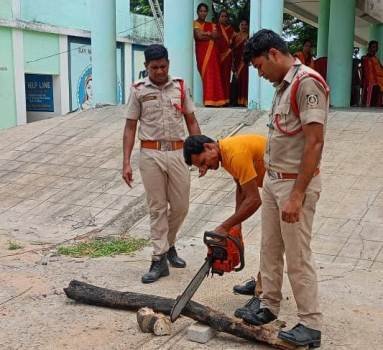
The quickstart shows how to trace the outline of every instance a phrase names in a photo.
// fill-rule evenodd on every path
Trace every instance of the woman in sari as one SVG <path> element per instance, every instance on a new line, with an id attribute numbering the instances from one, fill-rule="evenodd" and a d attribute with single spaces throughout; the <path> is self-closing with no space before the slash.
<path id="1" fill-rule="evenodd" d="M 225 99 L 230 100 L 230 82 L 233 60 L 233 56 L 231 47 L 232 43 L 232 39 L 234 34 L 234 29 L 229 23 L 229 18 L 228 14 L 226 10 L 222 10 L 219 14 L 218 21 L 218 30 L 219 36 L 216 42 L 217 44 L 219 54 L 223 91 L 224 89 Z"/>
<path id="2" fill-rule="evenodd" d="M 234 35 L 233 40 L 234 67 L 233 71 L 237 79 L 237 104 L 241 106 L 247 106 L 248 100 L 248 76 L 249 74 L 248 69 L 248 65 L 244 64 L 243 55 L 244 46 L 249 37 L 249 27 L 247 19 L 242 19 L 239 25 L 239 32 Z"/>
<path id="3" fill-rule="evenodd" d="M 219 35 L 215 24 L 205 21 L 208 11 L 208 7 L 205 3 L 200 3 L 197 8 L 198 19 L 193 22 L 193 29 L 195 42 L 195 46 L 197 66 L 201 76 L 203 85 L 203 95 L 204 105 L 207 106 L 218 107 L 226 105 L 229 101 L 225 97 L 222 85 L 221 73 L 219 63 L 219 58 L 217 50 L 216 40 L 218 39 Z"/>
<path id="4" fill-rule="evenodd" d="M 299 51 L 294 54 L 294 57 L 298 58 L 303 64 L 313 69 L 314 69 L 314 61 L 312 51 L 313 46 L 312 41 L 308 39 L 304 41 L 302 51 Z"/>

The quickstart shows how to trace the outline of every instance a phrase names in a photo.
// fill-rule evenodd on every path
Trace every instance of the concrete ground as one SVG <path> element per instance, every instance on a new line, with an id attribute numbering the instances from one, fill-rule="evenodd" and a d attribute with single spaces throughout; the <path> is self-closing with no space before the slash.
<path id="1" fill-rule="evenodd" d="M 0 349 L 266 349 L 270 347 L 245 341 L 221 333 L 204 345 L 189 342 L 186 338 L 186 327 L 193 321 L 184 317 L 176 321 L 172 336 L 157 337 L 139 332 L 134 313 L 77 304 L 66 298 L 62 290 L 73 278 L 116 290 L 141 292 L 176 297 L 184 288 L 202 263 L 206 253 L 201 238 L 204 231 L 216 226 L 234 210 L 234 183 L 223 171 L 211 172 L 200 180 L 195 171 L 191 171 L 192 187 L 190 211 L 179 237 L 178 251 L 189 262 L 186 269 L 171 269 L 171 275 L 152 285 L 142 285 L 139 279 L 149 266 L 150 246 L 131 256 L 125 255 L 93 259 L 64 257 L 56 254 L 56 244 L 90 236 L 129 234 L 136 237 L 148 237 L 149 231 L 143 189 L 136 166 L 137 149 L 134 154 L 135 184 L 131 190 L 121 181 L 121 139 L 124 122 L 121 107 L 110 107 L 34 123 L 0 132 Z M 382 111 L 338 110 L 332 112 L 329 118 L 322 170 L 323 188 L 315 220 L 312 246 L 317 263 L 324 316 L 323 350 L 382 349 L 383 291 L 383 118 Z M 246 267 L 243 271 L 205 280 L 193 299 L 230 314 L 248 298 L 232 294 L 232 286 L 257 273 L 260 236 L 260 221 L 258 212 L 245 223 Z M 226 136 L 244 122 L 248 124 L 238 133 L 266 133 L 266 116 L 235 109 L 200 109 L 198 115 L 203 133 L 215 137 Z M 292 327 L 296 321 L 294 300 L 286 277 L 283 289 L 284 298 L 280 317 Z M 9 241 L 20 243 L 23 249 L 9 250 Z"/>

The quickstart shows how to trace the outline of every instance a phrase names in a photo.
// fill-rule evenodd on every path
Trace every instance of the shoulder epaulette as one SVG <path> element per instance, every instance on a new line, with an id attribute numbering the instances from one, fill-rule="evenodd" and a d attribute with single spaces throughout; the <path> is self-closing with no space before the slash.
<path id="1" fill-rule="evenodd" d="M 132 87 L 136 88 L 141 85 L 145 83 L 145 81 L 144 80 L 140 80 L 132 84 Z"/>

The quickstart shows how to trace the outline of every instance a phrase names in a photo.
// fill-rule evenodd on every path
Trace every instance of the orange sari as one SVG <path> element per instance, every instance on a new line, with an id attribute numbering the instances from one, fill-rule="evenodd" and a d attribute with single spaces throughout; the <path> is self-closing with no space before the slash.
<path id="1" fill-rule="evenodd" d="M 363 57 L 364 66 L 365 64 L 367 67 L 367 72 L 369 72 L 369 76 L 365 78 L 369 81 L 375 83 L 379 86 L 381 91 L 383 92 L 383 68 L 379 61 L 379 59 L 375 56 L 369 56 L 367 55 Z"/>
<path id="2" fill-rule="evenodd" d="M 216 45 L 213 40 L 195 40 L 195 46 L 197 66 L 201 76 L 203 85 L 203 98 L 205 106 L 222 106 L 230 102 L 225 97 L 224 91 L 222 85 L 221 75 L 219 63 L 219 59 Z M 212 32 L 215 27 L 215 24 L 208 22 L 203 22 L 193 21 L 193 29 L 199 29 L 206 32 Z"/>
<path id="3" fill-rule="evenodd" d="M 234 67 L 237 74 L 237 93 L 238 97 L 237 101 L 238 105 L 247 106 L 248 100 L 248 87 L 249 71 L 249 67 L 244 63 L 243 56 L 244 45 L 248 39 L 248 34 L 244 35 L 240 33 L 238 33 L 234 36 L 233 41 Z"/>
<path id="4" fill-rule="evenodd" d="M 231 47 L 233 35 L 234 35 L 234 31 L 231 25 L 224 26 L 226 25 L 218 24 L 218 31 L 220 35 L 219 39 L 216 41 L 218 49 L 220 61 L 221 74 L 222 80 L 222 84 L 225 96 L 225 99 L 230 100 L 230 82 L 233 60 L 233 56 Z"/>

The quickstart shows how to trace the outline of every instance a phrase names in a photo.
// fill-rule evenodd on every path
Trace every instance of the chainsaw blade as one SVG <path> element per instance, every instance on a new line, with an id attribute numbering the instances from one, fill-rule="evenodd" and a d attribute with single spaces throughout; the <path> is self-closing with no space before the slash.
<path id="1" fill-rule="evenodd" d="M 186 288 L 182 294 L 178 296 L 171 310 L 170 315 L 170 319 L 173 323 L 179 316 L 186 305 L 191 299 L 201 284 L 204 279 L 209 273 L 212 263 L 211 259 L 207 258 L 205 262 Z"/>

